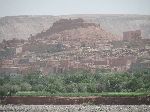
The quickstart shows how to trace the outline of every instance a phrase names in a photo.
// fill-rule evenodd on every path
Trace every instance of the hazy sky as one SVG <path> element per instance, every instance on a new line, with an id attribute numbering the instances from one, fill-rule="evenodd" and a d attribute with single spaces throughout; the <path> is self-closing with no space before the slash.
<path id="1" fill-rule="evenodd" d="M 119 14 L 139 14 L 150 15 L 150 0 L 0 0 L 0 17 L 4 16 L 23 15 L 57 15 L 76 14 Z"/>

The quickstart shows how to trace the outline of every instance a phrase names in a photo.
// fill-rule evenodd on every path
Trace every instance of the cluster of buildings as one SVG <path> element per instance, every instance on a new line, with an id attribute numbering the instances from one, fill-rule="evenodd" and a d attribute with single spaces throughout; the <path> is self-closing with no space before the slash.
<path id="1" fill-rule="evenodd" d="M 64 73 L 62 72 L 78 69 L 85 69 L 94 72 L 98 69 L 104 69 L 112 71 L 118 71 L 120 72 L 130 70 L 131 66 L 138 62 L 137 60 L 142 54 L 146 53 L 149 60 L 150 56 L 150 39 L 142 39 L 141 33 L 140 29 L 136 31 L 123 32 L 123 39 L 118 41 L 108 41 L 103 43 L 99 40 L 90 41 L 85 39 L 86 40 L 82 41 L 78 38 L 70 39 L 72 35 L 80 36 L 81 35 L 72 34 L 72 32 L 66 33 L 58 33 L 48 36 L 44 38 L 39 38 L 31 37 L 27 40 L 23 40 L 13 39 L 8 41 L 4 40 L 0 45 L 0 73 L 4 73 L 8 74 L 12 73 L 23 74 L 27 74 L 36 71 L 40 71 L 44 74 L 47 75 L 51 73 Z M 149 61 L 148 62 L 145 67 L 150 67 Z M 99 35 L 94 34 L 99 38 Z"/>

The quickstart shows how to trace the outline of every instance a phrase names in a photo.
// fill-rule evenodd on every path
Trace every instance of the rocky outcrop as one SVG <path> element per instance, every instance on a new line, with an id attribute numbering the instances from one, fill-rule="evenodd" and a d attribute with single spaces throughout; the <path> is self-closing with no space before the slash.
<path id="1" fill-rule="evenodd" d="M 99 24 L 90 23 L 86 22 L 82 19 L 78 18 L 79 19 L 60 19 L 60 20 L 53 23 L 52 27 L 51 27 L 47 30 L 44 32 L 42 32 L 30 37 L 29 40 L 35 40 L 47 38 L 48 39 L 57 41 L 62 43 L 70 41 L 72 45 L 75 43 L 83 43 L 90 44 L 87 46 L 91 46 L 94 42 L 95 43 L 99 41 L 99 43 L 105 43 L 113 41 L 120 40 L 121 38 L 110 33 L 101 28 Z"/>
<path id="2" fill-rule="evenodd" d="M 57 33 L 65 30 L 70 30 L 80 28 L 86 28 L 90 26 L 96 26 L 96 24 L 92 23 L 85 23 L 83 19 L 79 18 L 77 19 L 60 19 L 60 20 L 55 22 L 52 27 L 48 30 L 51 34 Z"/>
<path id="3" fill-rule="evenodd" d="M 54 34 L 67 30 L 69 30 L 81 28 L 87 28 L 91 26 L 96 26 L 94 27 L 99 26 L 93 23 L 85 23 L 85 21 L 83 19 L 79 18 L 77 19 L 61 19 L 53 23 L 52 27 L 51 27 L 44 32 L 42 30 L 42 32 L 35 35 L 32 37 L 39 38 L 37 37 L 42 38 L 47 37 L 53 34 Z"/>

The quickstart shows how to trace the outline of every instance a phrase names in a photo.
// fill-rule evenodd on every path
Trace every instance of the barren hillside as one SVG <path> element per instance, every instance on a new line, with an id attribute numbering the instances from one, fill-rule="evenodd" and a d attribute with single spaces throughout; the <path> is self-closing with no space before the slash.
<path id="1" fill-rule="evenodd" d="M 109 31 L 114 34 L 116 34 L 120 36 L 122 36 L 122 32 L 130 30 L 135 30 L 137 29 L 142 30 L 142 34 L 144 38 L 150 38 L 150 16 L 140 15 L 100 15 L 96 14 L 98 15 L 75 15 L 57 16 L 16 16 L 4 17 L 0 18 L 0 41 L 3 39 L 9 39 L 16 38 L 27 39 L 30 35 L 31 34 L 33 35 L 42 31 L 44 31 L 48 29 L 54 22 L 61 18 L 82 18 L 88 22 L 92 22 L 100 24 L 102 28 L 103 28 L 108 31 Z"/>
<path id="2" fill-rule="evenodd" d="M 61 19 L 58 21 L 54 22 L 54 23 L 50 28 L 45 31 L 41 31 L 43 32 L 37 34 L 31 37 L 35 39 L 40 38 L 48 38 L 61 41 L 73 41 L 73 43 L 77 41 L 77 42 L 86 41 L 95 42 L 99 40 L 104 41 L 120 40 L 120 37 L 112 34 L 111 33 L 106 31 L 102 28 L 101 28 L 99 24 L 89 23 L 84 21 L 83 19 L 80 18 L 76 19 Z"/>
<path id="3" fill-rule="evenodd" d="M 30 35 L 31 34 L 33 35 L 40 32 L 44 30 L 47 30 L 53 23 L 54 22 L 57 20 L 57 17 L 51 16 L 12 16 L 14 17 L 9 16 L 11 17 L 6 17 L 0 18 L 0 42 L 3 39 L 9 39 L 16 38 L 23 39 L 27 39 Z"/>

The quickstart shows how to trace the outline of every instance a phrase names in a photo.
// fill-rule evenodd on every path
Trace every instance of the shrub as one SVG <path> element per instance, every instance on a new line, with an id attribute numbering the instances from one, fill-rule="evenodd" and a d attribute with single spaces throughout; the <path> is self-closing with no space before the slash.
<path id="1" fill-rule="evenodd" d="M 29 83 L 24 82 L 26 83 L 23 83 L 19 86 L 21 86 L 21 91 L 29 91 L 33 88 L 32 87 Z"/>

